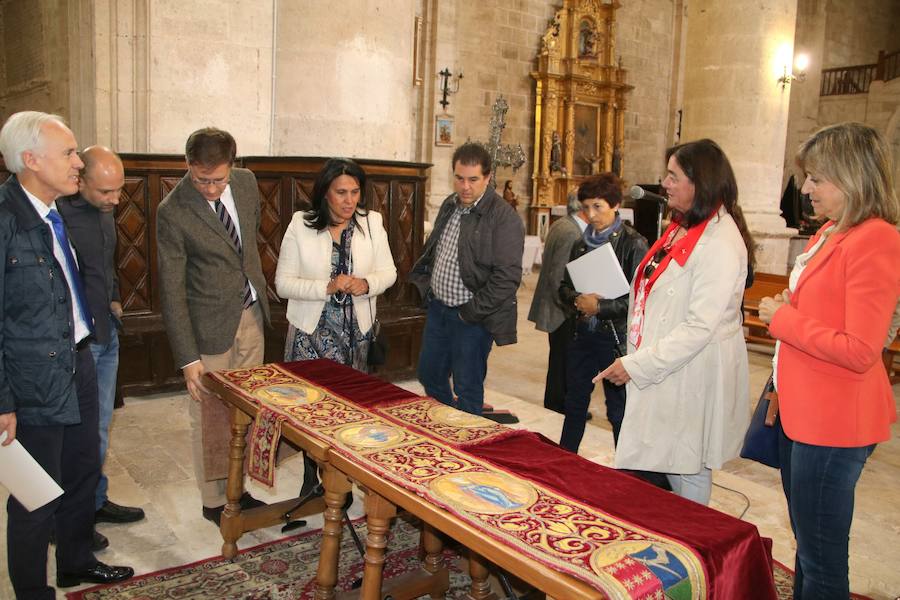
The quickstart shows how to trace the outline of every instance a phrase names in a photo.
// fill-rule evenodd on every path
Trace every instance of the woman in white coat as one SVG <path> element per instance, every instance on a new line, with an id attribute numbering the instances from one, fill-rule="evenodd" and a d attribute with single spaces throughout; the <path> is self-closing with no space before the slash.
<path id="1" fill-rule="evenodd" d="M 673 215 L 672 222 L 638 267 L 629 299 L 628 354 L 597 375 L 597 379 L 606 378 L 619 385 L 627 383 L 627 404 L 615 456 L 615 467 L 666 473 L 674 493 L 706 505 L 711 493 L 711 471 L 738 454 L 749 422 L 748 363 L 743 333 L 741 304 L 749 266 L 753 265 L 753 243 L 737 201 L 737 184 L 727 157 L 713 140 L 701 140 L 673 147 L 667 151 L 667 175 L 663 183 Z"/>
<path id="2" fill-rule="evenodd" d="M 333 158 L 326 162 L 315 181 L 309 211 L 296 211 L 282 241 L 275 279 L 277 295 L 288 300 L 286 315 L 289 323 L 284 356 L 285 361 L 328 358 L 363 371 L 367 371 L 367 356 L 373 322 L 376 316 L 376 297 L 388 289 L 396 280 L 396 272 L 381 214 L 376 211 L 367 211 L 364 194 L 366 177 L 362 168 L 351 159 Z M 301 497 L 311 492 L 318 482 L 315 462 L 305 456 L 305 470 Z"/>
<path id="3" fill-rule="evenodd" d="M 349 159 L 334 158 L 327 161 L 315 181 L 309 211 L 296 211 L 282 241 L 275 280 L 278 295 L 288 300 L 287 317 L 290 325 L 285 350 L 285 361 L 328 358 L 366 372 L 369 335 L 376 313 L 376 298 L 396 281 L 396 272 L 381 214 L 365 209 L 365 174 L 361 167 Z"/>

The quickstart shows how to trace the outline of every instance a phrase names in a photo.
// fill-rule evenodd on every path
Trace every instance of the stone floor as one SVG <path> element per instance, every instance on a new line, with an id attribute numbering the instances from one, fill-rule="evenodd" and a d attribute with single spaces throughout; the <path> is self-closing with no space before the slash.
<path id="1" fill-rule="evenodd" d="M 187 395 L 174 395 L 127 398 L 125 407 L 114 413 L 111 448 L 105 469 L 111 481 L 111 496 L 116 502 L 144 507 L 148 518 L 134 525 L 99 525 L 98 529 L 110 538 L 110 548 L 98 554 L 99 559 L 110 564 L 128 564 L 141 574 L 218 555 L 222 543 L 215 526 L 201 518 L 199 495 L 194 482 L 188 432 Z M 892 440 L 880 445 L 868 462 L 858 486 L 855 518 L 851 535 L 851 590 L 882 600 L 900 597 L 900 478 L 897 471 L 900 466 L 900 426 L 894 424 Z M 516 412 L 523 426 L 558 440 L 563 418 L 542 408 L 546 354 L 546 334 L 536 331 L 526 318 L 537 275 L 529 275 L 519 293 L 519 344 L 493 349 L 486 386 L 488 403 Z M 777 471 L 749 461 L 736 458 L 715 474 L 712 507 L 756 524 L 763 535 L 774 539 L 774 558 L 789 566 L 793 564 L 794 545 Z M 593 418 L 580 449 L 585 458 L 610 466 L 613 454 L 611 429 L 604 418 L 602 391 L 598 390 L 592 403 Z M 249 490 L 258 498 L 271 501 L 290 497 L 298 491 L 302 462 L 295 456 L 279 468 L 275 487 L 271 491 L 252 483 Z M 769 373 L 770 356 L 755 351 L 750 354 L 751 396 L 757 395 Z M 279 526 L 246 535 L 240 543 L 242 548 L 282 537 Z M 0 600 L 14 598 L 7 577 L 0 577 Z M 0 543 L 0 561 L 5 576 L 6 546 Z M 0 518 L 0 539 L 5 539 L 6 518 Z M 422 391 L 416 382 L 400 383 L 413 391 Z M 310 520 L 309 527 L 321 527 L 321 517 Z M 357 501 L 351 510 L 358 517 L 362 504 Z M 0 501 L 5 508 L 6 491 L 0 488 Z M 900 386 L 894 386 L 895 398 L 900 398 Z M 52 581 L 52 554 L 49 561 Z"/>

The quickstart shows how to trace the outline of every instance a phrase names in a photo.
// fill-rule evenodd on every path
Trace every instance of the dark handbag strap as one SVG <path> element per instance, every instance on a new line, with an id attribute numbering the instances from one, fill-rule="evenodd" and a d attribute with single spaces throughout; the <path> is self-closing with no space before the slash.
<path id="1" fill-rule="evenodd" d="M 769 377 L 760 400 L 764 399 L 768 401 L 768 405 L 764 422 L 766 426 L 773 427 L 777 418 L 779 406 L 778 399 L 778 394 L 774 387 L 774 372 Z"/>

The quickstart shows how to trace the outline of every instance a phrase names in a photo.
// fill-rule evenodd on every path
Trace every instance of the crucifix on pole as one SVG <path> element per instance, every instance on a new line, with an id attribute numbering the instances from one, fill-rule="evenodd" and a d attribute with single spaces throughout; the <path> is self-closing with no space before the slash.
<path id="1" fill-rule="evenodd" d="M 490 184 L 491 188 L 496 187 L 496 172 L 498 167 L 511 167 L 514 172 L 525 163 L 525 153 L 520 143 L 515 146 L 501 143 L 502 132 L 506 125 L 506 116 L 509 106 L 505 98 L 499 96 L 493 105 L 490 126 L 489 142 L 484 145 L 491 157 L 493 165 Z"/>

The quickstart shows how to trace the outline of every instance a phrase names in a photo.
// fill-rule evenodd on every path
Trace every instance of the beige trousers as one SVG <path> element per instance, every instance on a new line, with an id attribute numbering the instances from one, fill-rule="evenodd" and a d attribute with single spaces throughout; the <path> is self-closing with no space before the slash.
<path id="1" fill-rule="evenodd" d="M 192 423 L 192 443 L 194 470 L 204 507 L 217 507 L 226 504 L 227 462 L 230 436 L 228 411 L 220 400 L 199 403 L 191 400 L 189 411 Z M 258 301 L 243 311 L 233 345 L 225 353 L 213 355 L 200 355 L 206 372 L 256 366 L 262 364 L 264 357 L 263 315 Z"/>

